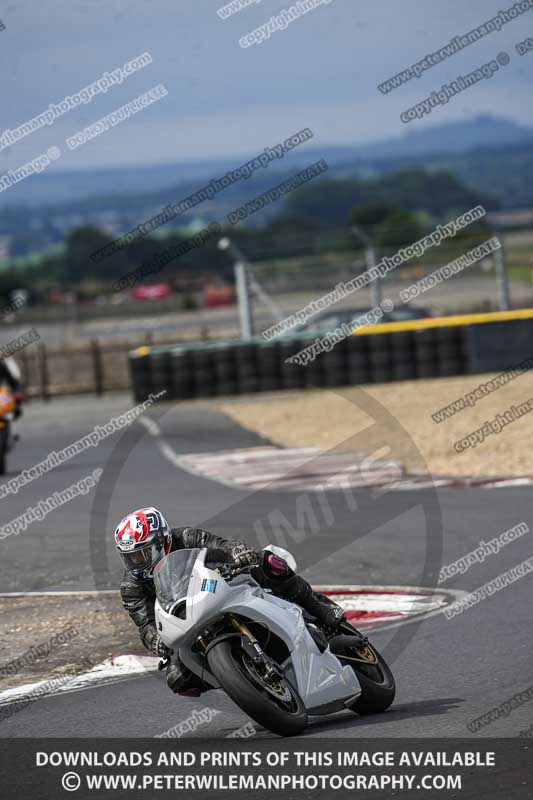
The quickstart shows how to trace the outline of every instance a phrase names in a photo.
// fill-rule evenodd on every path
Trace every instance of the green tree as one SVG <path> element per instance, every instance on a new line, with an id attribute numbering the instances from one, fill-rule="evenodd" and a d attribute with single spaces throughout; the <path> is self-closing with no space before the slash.
<path id="1" fill-rule="evenodd" d="M 375 201 L 352 209 L 349 218 L 349 224 L 362 229 L 370 239 L 374 240 L 378 229 L 384 221 L 399 209 L 388 203 L 383 201 Z"/>
<path id="2" fill-rule="evenodd" d="M 376 244 L 381 247 L 395 249 L 413 244 L 415 242 L 422 237 L 422 231 L 416 215 L 412 212 L 398 209 L 385 218 L 378 227 L 376 233 Z"/>
<path id="3" fill-rule="evenodd" d="M 107 258 L 98 263 L 91 259 L 91 254 L 108 244 L 112 241 L 110 237 L 99 229 L 92 226 L 81 226 L 70 231 L 65 241 L 64 268 L 64 277 L 69 283 L 78 284 L 86 279 L 92 279 L 107 276 L 108 270 Z"/>

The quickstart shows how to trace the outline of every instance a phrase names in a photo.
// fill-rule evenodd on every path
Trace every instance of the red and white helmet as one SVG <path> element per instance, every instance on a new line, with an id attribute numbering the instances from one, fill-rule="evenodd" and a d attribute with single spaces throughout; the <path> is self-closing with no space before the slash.
<path id="1" fill-rule="evenodd" d="M 127 570 L 136 577 L 143 579 L 151 578 L 153 570 L 159 561 L 170 552 L 171 542 L 171 531 L 165 518 L 158 510 L 152 507 L 148 507 L 132 512 L 123 519 L 116 528 L 114 536 L 117 549 Z"/>

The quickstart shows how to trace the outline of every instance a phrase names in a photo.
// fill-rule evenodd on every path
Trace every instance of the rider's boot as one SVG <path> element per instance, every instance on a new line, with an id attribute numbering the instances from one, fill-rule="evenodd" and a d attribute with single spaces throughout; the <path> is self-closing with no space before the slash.
<path id="1" fill-rule="evenodd" d="M 298 605 L 310 614 L 316 617 L 317 621 L 321 627 L 335 630 L 344 619 L 344 613 L 342 608 L 336 604 L 322 601 L 318 598 L 307 581 L 299 575 L 292 573 L 284 577 L 280 577 L 275 581 L 270 579 L 267 584 L 278 595 Z"/>
<path id="2" fill-rule="evenodd" d="M 345 618 L 343 609 L 338 605 L 334 603 L 327 603 L 322 601 L 316 596 L 311 587 L 301 576 L 296 576 L 299 580 L 300 584 L 298 594 L 295 602 L 316 618 L 320 626 L 335 631 Z"/>
<path id="3" fill-rule="evenodd" d="M 180 662 L 178 658 L 173 658 L 167 670 L 166 680 L 167 684 L 171 691 L 182 696 L 199 697 L 203 691 L 212 688 L 205 684 L 193 673 Z"/>

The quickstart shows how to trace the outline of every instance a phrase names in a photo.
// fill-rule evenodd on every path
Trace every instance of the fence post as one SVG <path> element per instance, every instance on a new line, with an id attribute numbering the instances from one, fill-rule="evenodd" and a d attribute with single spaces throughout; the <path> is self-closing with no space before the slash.
<path id="1" fill-rule="evenodd" d="M 40 389 L 41 399 L 47 401 L 50 399 L 49 390 L 49 379 L 48 368 L 47 353 L 45 344 L 41 343 L 39 346 L 39 363 Z"/>
<path id="2" fill-rule="evenodd" d="M 27 386 L 29 377 L 28 356 L 25 348 L 23 348 L 20 353 L 21 361 L 21 370 L 22 382 L 23 386 Z"/>
<path id="3" fill-rule="evenodd" d="M 95 395 L 100 396 L 104 393 L 102 356 L 101 349 L 99 345 L 98 339 L 91 339 L 91 345 L 93 368 Z"/>
<path id="4" fill-rule="evenodd" d="M 253 337 L 253 318 L 246 267 L 246 262 L 239 260 L 234 263 L 234 271 L 239 311 L 241 330 L 241 339 L 247 340 Z"/>
<path id="5" fill-rule="evenodd" d="M 505 250 L 505 246 L 501 230 L 497 230 L 497 234 L 500 240 L 501 248 L 493 252 L 497 277 L 498 281 L 499 305 L 499 309 L 503 311 L 510 309 L 510 301 L 509 282 L 506 263 Z"/>

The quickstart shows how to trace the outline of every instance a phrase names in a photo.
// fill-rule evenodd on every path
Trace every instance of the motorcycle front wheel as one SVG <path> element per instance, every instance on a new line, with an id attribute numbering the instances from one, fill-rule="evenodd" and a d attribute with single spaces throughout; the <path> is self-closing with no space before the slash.
<path id="1" fill-rule="evenodd" d="M 265 728 L 281 736 L 293 736 L 299 734 L 307 726 L 307 713 L 302 700 L 292 685 L 282 676 L 264 677 L 261 669 L 242 648 L 238 637 L 219 641 L 209 652 L 207 658 L 210 670 L 231 699 L 249 716 Z"/>

